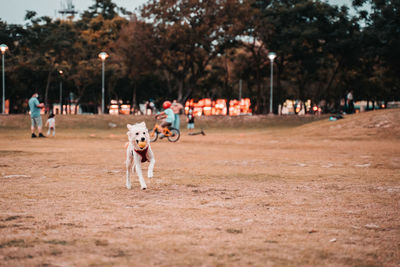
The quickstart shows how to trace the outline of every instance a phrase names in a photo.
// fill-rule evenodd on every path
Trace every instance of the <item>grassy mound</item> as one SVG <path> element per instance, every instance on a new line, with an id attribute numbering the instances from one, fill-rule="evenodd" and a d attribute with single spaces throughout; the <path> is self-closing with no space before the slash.
<path id="1" fill-rule="evenodd" d="M 335 121 L 324 120 L 310 124 L 301 126 L 299 130 L 307 135 L 315 135 L 320 136 L 324 135 L 332 137 L 343 138 L 348 138 L 355 139 L 364 137 L 387 138 L 391 138 L 400 139 L 400 109 L 388 109 L 386 110 L 380 110 L 355 114 L 349 115 L 345 115 L 343 119 Z"/>

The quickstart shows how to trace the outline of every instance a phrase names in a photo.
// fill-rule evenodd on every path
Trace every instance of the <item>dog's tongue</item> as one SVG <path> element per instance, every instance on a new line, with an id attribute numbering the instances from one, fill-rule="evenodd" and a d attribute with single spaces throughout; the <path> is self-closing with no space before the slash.
<path id="1" fill-rule="evenodd" d="M 138 145 L 140 148 L 144 148 L 146 146 L 146 142 L 139 142 Z"/>

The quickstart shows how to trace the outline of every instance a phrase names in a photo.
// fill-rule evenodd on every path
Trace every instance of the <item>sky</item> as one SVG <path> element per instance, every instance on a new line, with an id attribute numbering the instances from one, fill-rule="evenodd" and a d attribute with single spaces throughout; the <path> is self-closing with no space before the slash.
<path id="1" fill-rule="evenodd" d="M 25 24 L 24 18 L 27 10 L 31 10 L 36 11 L 38 16 L 48 16 L 53 18 L 58 16 L 57 11 L 61 9 L 62 6 L 61 3 L 66 3 L 68 0 L 0 0 L 0 19 L 10 24 Z M 129 11 L 134 11 L 138 7 L 144 4 L 147 0 L 113 0 L 113 2 L 117 4 L 117 6 L 126 8 Z M 72 0 L 73 6 L 74 4 L 76 10 L 81 13 L 95 2 L 92 0 Z M 337 5 L 342 5 L 346 4 L 350 6 L 351 0 L 328 0 L 329 3 Z"/>

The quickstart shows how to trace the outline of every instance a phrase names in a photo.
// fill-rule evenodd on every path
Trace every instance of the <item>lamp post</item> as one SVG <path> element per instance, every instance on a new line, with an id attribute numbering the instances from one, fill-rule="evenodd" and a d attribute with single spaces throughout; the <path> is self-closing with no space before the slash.
<path id="1" fill-rule="evenodd" d="M 242 79 L 240 79 L 239 82 L 239 100 L 243 99 L 242 98 Z"/>
<path id="2" fill-rule="evenodd" d="M 2 44 L 1 43 L 0 48 L 2 55 L 2 114 L 5 114 L 5 74 L 4 59 L 4 55 L 7 50 L 8 50 L 8 46 L 4 44 Z"/>
<path id="3" fill-rule="evenodd" d="M 104 113 L 104 86 L 105 76 L 104 78 L 105 60 L 107 59 L 108 55 L 106 52 L 102 52 L 98 55 L 102 62 L 102 107 L 101 111 L 103 115 Z"/>
<path id="4" fill-rule="evenodd" d="M 62 80 L 63 70 L 60 70 L 58 71 L 60 75 L 60 86 L 59 91 L 60 89 L 59 95 L 60 109 L 60 113 L 62 116 L 63 112 L 62 96 Z"/>
<path id="5" fill-rule="evenodd" d="M 271 68 L 270 81 L 270 106 L 269 110 L 270 114 L 273 114 L 273 62 L 276 57 L 276 53 L 272 52 L 268 53 L 268 58 L 270 59 L 271 65 L 270 63 Z"/>

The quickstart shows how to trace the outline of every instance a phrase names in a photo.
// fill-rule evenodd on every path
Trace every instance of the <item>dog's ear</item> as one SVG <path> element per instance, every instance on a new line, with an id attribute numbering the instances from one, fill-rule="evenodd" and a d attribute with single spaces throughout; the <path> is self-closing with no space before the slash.
<path id="1" fill-rule="evenodd" d="M 142 123 L 138 123 L 137 126 L 141 127 L 146 128 L 146 126 L 145 122 L 140 122 Z"/>
<path id="2" fill-rule="evenodd" d="M 128 131 L 129 130 L 131 130 L 134 126 L 130 124 L 127 124 Z"/>
<path id="3" fill-rule="evenodd" d="M 128 139 L 130 142 L 133 138 L 133 133 L 130 131 L 127 132 Z"/>

